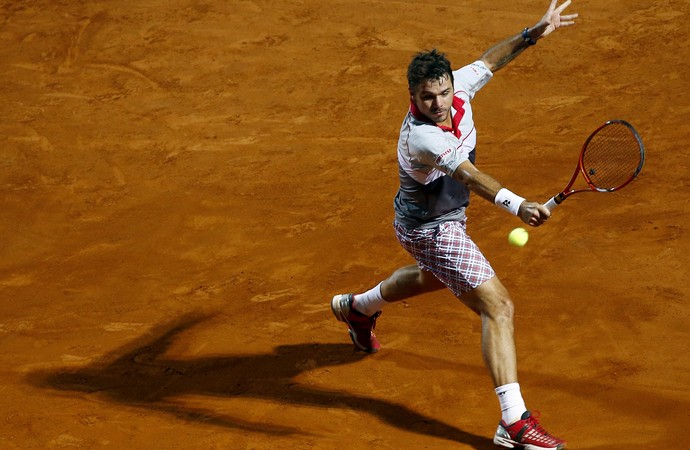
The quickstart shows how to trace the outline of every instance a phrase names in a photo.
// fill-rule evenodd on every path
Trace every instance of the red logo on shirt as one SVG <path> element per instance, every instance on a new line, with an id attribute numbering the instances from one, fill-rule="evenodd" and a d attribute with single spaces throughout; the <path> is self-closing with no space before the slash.
<path id="1" fill-rule="evenodd" d="M 435 160 L 435 161 L 436 164 L 440 164 L 443 159 L 447 156 L 452 153 L 453 149 L 454 148 L 449 148 L 439 155 L 437 157 Z"/>

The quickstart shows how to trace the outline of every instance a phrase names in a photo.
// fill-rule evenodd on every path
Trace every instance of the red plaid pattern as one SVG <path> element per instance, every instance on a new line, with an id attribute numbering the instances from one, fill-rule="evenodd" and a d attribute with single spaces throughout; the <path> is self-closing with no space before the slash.
<path id="1" fill-rule="evenodd" d="M 471 290 L 493 277 L 495 273 L 490 264 L 476 245 L 466 233 L 466 220 L 444 222 L 435 228 L 425 229 L 408 229 L 394 221 L 397 238 L 405 250 L 413 256 L 420 268 L 431 272 L 440 280 L 458 297 L 462 294 Z"/>

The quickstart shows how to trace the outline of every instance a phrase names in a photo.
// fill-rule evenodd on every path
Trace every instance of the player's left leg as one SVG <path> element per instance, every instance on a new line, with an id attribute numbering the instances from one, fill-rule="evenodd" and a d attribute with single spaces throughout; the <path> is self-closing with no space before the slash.
<path id="1" fill-rule="evenodd" d="M 495 386 L 499 386 L 517 382 L 517 368 L 513 321 L 514 309 L 513 304 L 508 292 L 498 278 L 495 276 L 470 291 L 462 294 L 459 298 L 462 302 L 480 315 L 482 323 L 482 352 L 484 360 L 491 374 Z"/>
<path id="2" fill-rule="evenodd" d="M 564 441 L 548 434 L 541 426 L 536 418 L 526 408 L 517 379 L 517 360 L 515 348 L 513 319 L 514 313 L 513 303 L 507 291 L 498 278 L 494 277 L 459 297 L 461 301 L 480 314 L 482 322 L 482 351 L 484 359 L 493 379 L 496 393 L 503 414 L 494 437 L 494 443 L 507 448 L 521 447 L 537 450 L 558 450 L 566 447 Z"/>

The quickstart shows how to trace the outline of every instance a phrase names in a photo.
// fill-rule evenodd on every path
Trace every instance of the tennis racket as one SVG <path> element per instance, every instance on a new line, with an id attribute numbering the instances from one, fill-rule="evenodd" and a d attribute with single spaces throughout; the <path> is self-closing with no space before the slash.
<path id="1" fill-rule="evenodd" d="M 622 120 L 610 120 L 592 132 L 583 145 L 577 166 L 568 184 L 563 191 L 557 194 L 544 204 L 547 209 L 552 210 L 570 196 L 580 192 L 611 192 L 619 190 L 631 182 L 640 173 L 645 159 L 643 143 L 638 133 L 630 123 Z M 574 189 L 573 186 L 578 178 L 579 173 L 586 183 L 586 187 Z"/>

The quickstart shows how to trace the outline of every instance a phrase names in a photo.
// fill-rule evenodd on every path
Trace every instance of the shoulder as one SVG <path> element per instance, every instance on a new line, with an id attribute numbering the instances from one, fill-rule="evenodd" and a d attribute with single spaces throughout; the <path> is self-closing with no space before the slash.
<path id="1" fill-rule="evenodd" d="M 446 150 L 450 145 L 454 145 L 457 138 L 451 133 L 445 132 L 440 128 L 434 124 L 421 122 L 417 122 L 410 131 L 409 140 L 410 147 L 417 151 L 424 152 L 438 153 Z"/>

